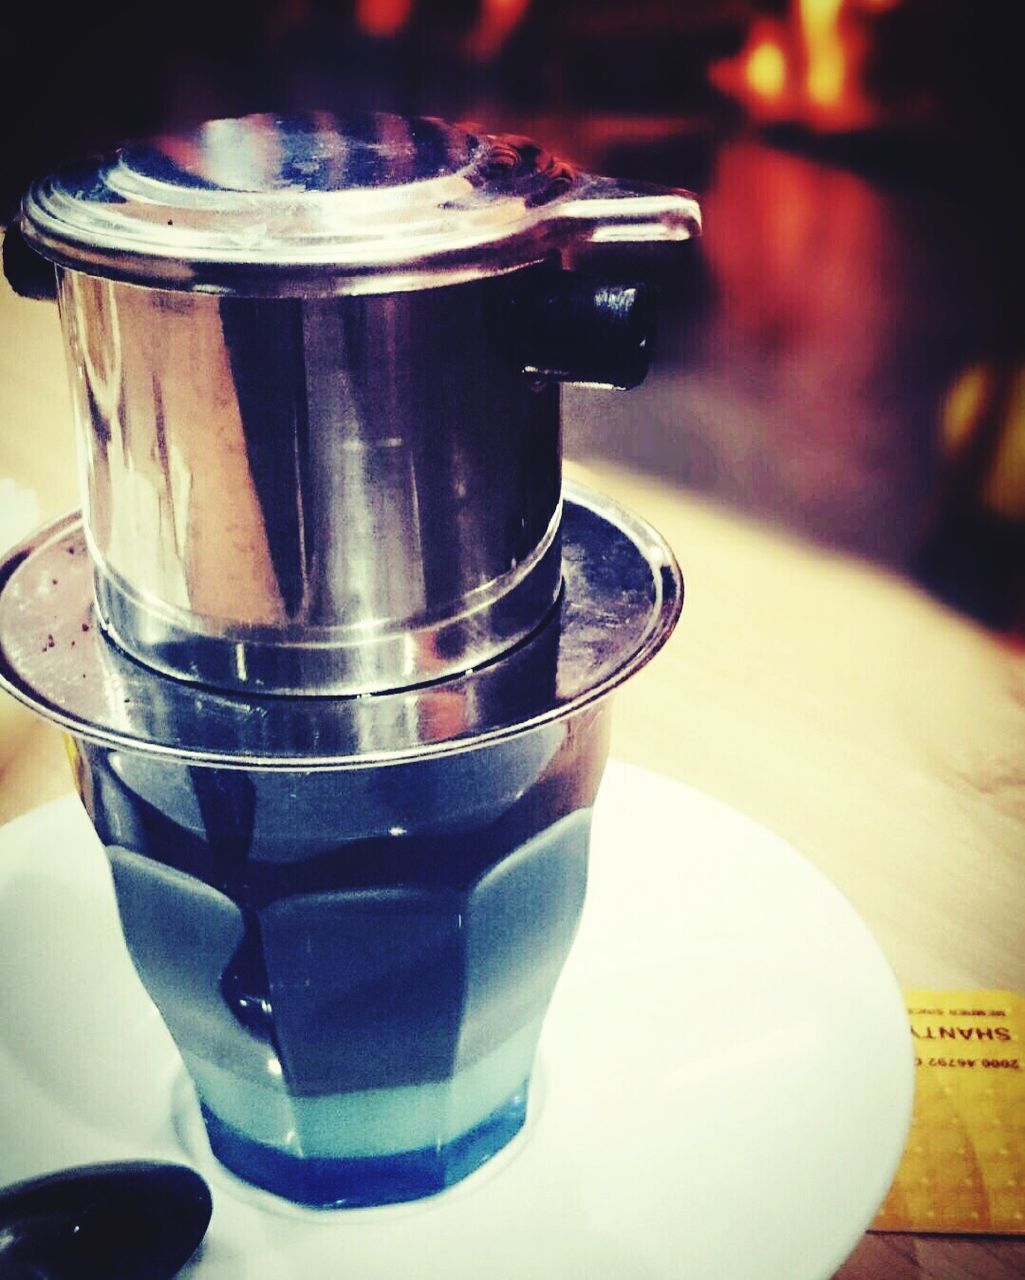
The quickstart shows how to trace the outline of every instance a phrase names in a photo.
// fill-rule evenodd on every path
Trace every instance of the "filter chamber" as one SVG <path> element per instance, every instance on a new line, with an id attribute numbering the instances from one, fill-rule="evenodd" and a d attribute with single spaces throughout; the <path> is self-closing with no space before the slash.
<path id="1" fill-rule="evenodd" d="M 513 282 L 504 277 L 415 292 L 328 298 L 237 298 L 145 288 L 60 269 L 59 298 L 81 460 L 84 520 L 101 619 L 120 647 L 158 670 L 187 680 L 254 692 L 351 694 L 422 683 L 486 662 L 536 629 L 554 605 L 560 586 L 561 450 L 558 387 L 522 376 L 502 329 Z"/>

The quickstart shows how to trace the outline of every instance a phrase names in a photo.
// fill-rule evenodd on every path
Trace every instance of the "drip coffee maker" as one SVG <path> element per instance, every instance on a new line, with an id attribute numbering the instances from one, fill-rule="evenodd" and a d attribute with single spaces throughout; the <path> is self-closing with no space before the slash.
<path id="1" fill-rule="evenodd" d="M 652 528 L 599 495 L 562 483 L 558 382 L 633 386 L 645 376 L 652 309 L 644 290 L 565 271 L 562 255 L 579 243 L 688 239 L 699 229 L 691 195 L 581 174 L 524 139 L 473 134 L 429 119 L 311 115 L 224 120 L 122 148 L 36 183 L 24 200 L 20 233 L 55 269 L 77 427 L 83 508 L 14 549 L 0 572 L 0 679 L 14 694 L 67 731 L 79 792 L 109 859 L 128 950 L 190 1073 L 214 1155 L 243 1180 L 304 1205 L 370 1205 L 417 1198 L 459 1181 L 521 1129 L 541 1024 L 583 907 L 591 811 L 607 752 L 609 693 L 648 660 L 672 632 L 683 598 L 674 556 Z"/>

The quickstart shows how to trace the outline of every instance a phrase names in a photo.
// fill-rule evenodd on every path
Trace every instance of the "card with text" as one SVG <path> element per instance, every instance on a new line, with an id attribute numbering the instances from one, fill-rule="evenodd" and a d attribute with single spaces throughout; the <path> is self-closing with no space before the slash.
<path id="1" fill-rule="evenodd" d="M 1025 997 L 1004 991 L 950 991 L 906 990 L 916 1065 L 916 1097 L 909 1139 L 895 1181 L 872 1227 L 879 1231 L 960 1233 L 1025 1234 Z"/>

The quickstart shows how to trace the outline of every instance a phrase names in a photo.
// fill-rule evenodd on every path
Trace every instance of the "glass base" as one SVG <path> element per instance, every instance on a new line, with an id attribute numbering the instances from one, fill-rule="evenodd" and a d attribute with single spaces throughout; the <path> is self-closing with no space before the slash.
<path id="1" fill-rule="evenodd" d="M 212 1152 L 227 1169 L 249 1183 L 296 1203 L 316 1208 L 368 1207 L 413 1200 L 432 1195 L 463 1179 L 508 1144 L 525 1123 L 527 1100 L 527 1082 L 510 1098 L 475 1127 L 446 1144 L 383 1156 L 334 1158 L 328 1157 L 300 1157 L 255 1141 L 222 1122 L 206 1105 L 201 1108 Z"/>

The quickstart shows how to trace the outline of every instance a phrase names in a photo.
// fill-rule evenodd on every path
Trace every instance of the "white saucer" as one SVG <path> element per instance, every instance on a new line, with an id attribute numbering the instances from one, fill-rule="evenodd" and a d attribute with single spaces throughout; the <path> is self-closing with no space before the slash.
<path id="1" fill-rule="evenodd" d="M 716 801 L 667 779 L 613 762 L 609 767 L 596 814 L 591 878 L 583 924 L 545 1026 L 527 1128 L 503 1153 L 453 1190 L 423 1202 L 371 1210 L 303 1211 L 240 1187 L 201 1148 L 194 1161 L 212 1185 L 216 1210 L 202 1255 L 182 1274 L 200 1280 L 396 1280 L 772 1280 L 826 1280 L 854 1247 L 888 1189 L 903 1147 L 912 1103 L 912 1059 L 904 1005 L 891 973 L 867 930 L 837 891 L 781 840 Z M 137 980 L 121 941 L 105 858 L 76 800 L 67 797 L 0 828 L 0 1185 L 71 1164 L 139 1156 L 189 1160 L 194 1147 L 193 1103 L 174 1047 Z"/>

